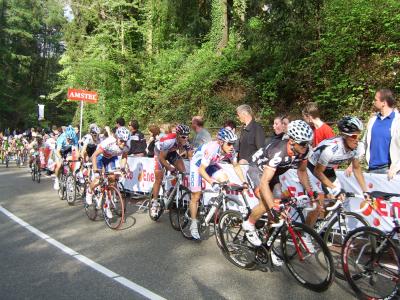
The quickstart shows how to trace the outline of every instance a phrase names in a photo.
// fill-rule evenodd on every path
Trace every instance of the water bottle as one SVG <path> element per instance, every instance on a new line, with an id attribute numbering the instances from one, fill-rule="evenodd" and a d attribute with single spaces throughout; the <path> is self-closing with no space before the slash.
<path id="1" fill-rule="evenodd" d="M 218 206 L 218 198 L 212 198 L 211 200 L 210 198 L 209 204 L 211 207 L 205 219 L 205 224 L 208 225 L 209 223 L 209 222 L 214 215 L 216 210 L 217 210 Z"/>

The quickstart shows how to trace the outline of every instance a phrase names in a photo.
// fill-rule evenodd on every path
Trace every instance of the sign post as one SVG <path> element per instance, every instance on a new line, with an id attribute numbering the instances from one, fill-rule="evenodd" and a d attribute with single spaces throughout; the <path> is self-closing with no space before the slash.
<path id="1" fill-rule="evenodd" d="M 93 91 L 80 90 L 76 89 L 68 89 L 68 100 L 73 101 L 79 101 L 81 102 L 80 111 L 80 140 L 81 138 L 82 132 L 83 114 L 83 110 L 84 102 L 95 104 L 98 102 L 98 96 L 97 92 Z"/>

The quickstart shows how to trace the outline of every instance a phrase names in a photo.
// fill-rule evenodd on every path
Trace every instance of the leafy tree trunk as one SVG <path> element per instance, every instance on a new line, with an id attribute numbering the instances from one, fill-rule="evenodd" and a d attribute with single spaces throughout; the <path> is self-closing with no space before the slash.
<path id="1" fill-rule="evenodd" d="M 218 52 L 222 52 L 220 51 L 227 46 L 229 37 L 229 33 L 228 14 L 228 1 L 226 0 L 220 0 L 222 8 L 222 37 L 217 47 Z"/>

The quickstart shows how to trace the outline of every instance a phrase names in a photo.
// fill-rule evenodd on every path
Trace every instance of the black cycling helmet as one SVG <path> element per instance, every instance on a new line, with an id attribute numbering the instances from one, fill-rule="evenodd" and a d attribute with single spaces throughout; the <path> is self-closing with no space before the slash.
<path id="1" fill-rule="evenodd" d="M 339 131 L 343 133 L 350 134 L 358 132 L 361 132 L 363 129 L 363 123 L 357 117 L 349 116 L 345 116 L 337 123 Z"/>
<path id="2" fill-rule="evenodd" d="M 184 136 L 188 136 L 190 134 L 190 130 L 189 126 L 182 124 L 178 124 L 180 125 L 177 125 L 175 130 L 177 135 Z"/>

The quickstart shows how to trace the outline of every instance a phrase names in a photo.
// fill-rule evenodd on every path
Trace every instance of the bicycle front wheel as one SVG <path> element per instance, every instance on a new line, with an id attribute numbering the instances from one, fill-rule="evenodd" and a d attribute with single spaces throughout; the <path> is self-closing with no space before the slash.
<path id="1" fill-rule="evenodd" d="M 105 191 L 103 198 L 103 214 L 106 225 L 110 228 L 115 230 L 120 228 L 120 227 L 124 221 L 124 202 L 120 193 L 118 189 L 113 186 L 109 186 L 108 191 Z"/>
<path id="2" fill-rule="evenodd" d="M 153 198 L 152 193 L 153 195 L 153 188 L 150 193 L 150 194 L 147 199 L 148 201 L 148 211 L 150 219 L 154 221 L 158 221 L 163 213 L 164 211 L 163 195 L 165 195 L 164 185 L 160 185 L 160 192 L 156 200 L 158 202 L 157 207 L 153 207 Z"/>
<path id="3" fill-rule="evenodd" d="M 327 290 L 332 283 L 334 278 L 334 267 L 333 260 L 328 248 L 319 235 L 312 229 L 306 225 L 301 223 L 293 223 L 281 230 L 281 250 L 286 266 L 295 279 L 303 286 L 313 291 L 320 292 Z"/>
<path id="4" fill-rule="evenodd" d="M 242 229 L 243 217 L 240 212 L 232 210 L 226 210 L 220 217 L 218 225 L 219 229 L 218 230 L 219 238 L 224 256 L 233 264 L 238 267 L 244 269 L 253 269 L 255 266 L 255 261 L 256 257 L 254 247 L 247 241 L 244 230 Z"/>
<path id="5" fill-rule="evenodd" d="M 62 174 L 59 180 L 59 184 L 58 195 L 60 200 L 64 200 L 66 196 L 65 186 L 66 184 L 66 178 L 64 174 Z"/>
<path id="6" fill-rule="evenodd" d="M 38 165 L 36 165 L 36 179 L 37 183 L 40 183 L 41 179 L 41 175 L 40 166 Z"/>
<path id="7" fill-rule="evenodd" d="M 35 181 L 36 179 L 36 165 L 33 165 L 33 169 L 31 169 L 31 175 L 32 181 Z"/>
<path id="8" fill-rule="evenodd" d="M 171 225 L 173 229 L 179 231 L 180 229 L 179 222 L 180 222 L 179 218 L 183 215 L 179 215 L 178 210 L 183 204 L 184 202 L 186 203 L 190 202 L 190 199 L 191 195 L 189 190 L 185 187 L 180 185 L 179 189 L 179 193 L 180 195 L 175 196 L 170 205 L 169 212 L 169 218 Z M 178 197 L 178 205 L 176 202 L 176 197 Z"/>
<path id="9" fill-rule="evenodd" d="M 66 199 L 68 204 L 72 206 L 75 203 L 76 199 L 76 180 L 74 176 L 72 175 L 68 175 L 66 179 L 66 185 L 65 190 L 66 188 Z"/>
<path id="10" fill-rule="evenodd" d="M 323 237 L 324 241 L 327 245 L 331 253 L 334 262 L 335 268 L 335 275 L 340 279 L 344 280 L 345 278 L 343 272 L 341 254 L 342 250 L 342 246 L 347 235 L 351 231 L 350 228 L 356 228 L 369 225 L 362 216 L 352 212 L 340 212 L 340 219 L 336 216 L 327 227 Z"/>
<path id="11" fill-rule="evenodd" d="M 344 242 L 342 253 L 342 257 L 343 271 L 346 279 L 353 290 L 360 299 L 398 299 L 400 276 L 400 252 L 395 242 L 388 238 L 384 232 L 372 227 L 365 226 L 357 229 L 349 233 Z"/>

